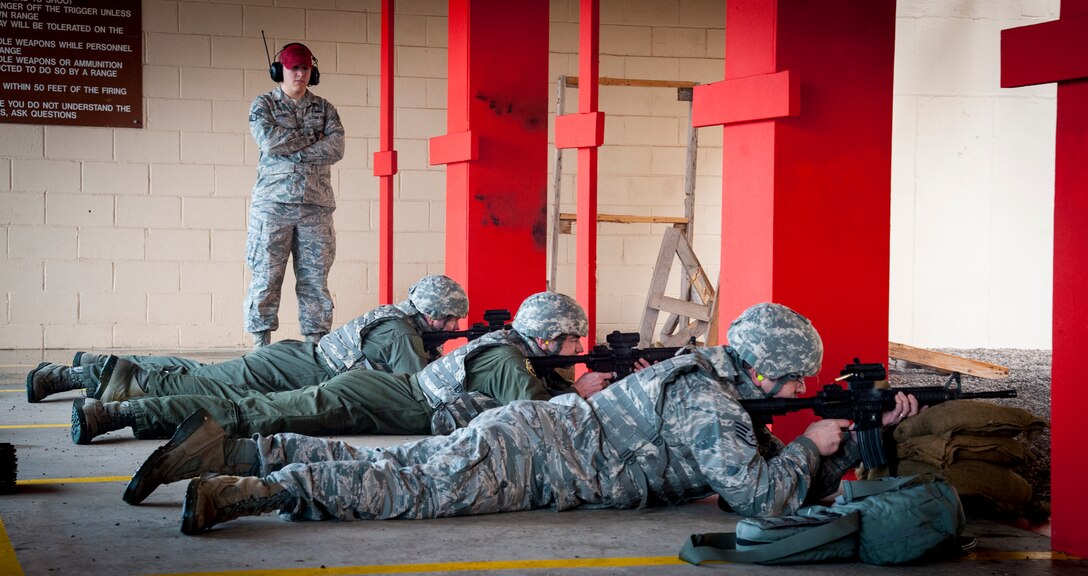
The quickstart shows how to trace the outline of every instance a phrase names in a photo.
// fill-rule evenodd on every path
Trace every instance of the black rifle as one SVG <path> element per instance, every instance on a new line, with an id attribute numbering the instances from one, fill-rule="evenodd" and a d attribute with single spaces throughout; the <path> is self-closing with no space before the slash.
<path id="1" fill-rule="evenodd" d="M 606 336 L 607 345 L 596 345 L 590 353 L 582 355 L 553 355 L 528 358 L 535 371 L 546 371 L 573 366 L 575 364 L 584 363 L 590 371 L 609 373 L 614 373 L 614 379 L 618 380 L 632 373 L 635 362 L 641 357 L 651 363 L 674 357 L 683 347 L 654 347 L 640 349 L 636 347 L 640 339 L 639 334 L 614 331 Z"/>
<path id="2" fill-rule="evenodd" d="M 950 379 L 944 386 L 876 388 L 873 383 L 887 378 L 885 367 L 879 363 L 862 364 L 855 358 L 854 363 L 846 365 L 835 382 L 846 381 L 849 386 L 845 389 L 836 383 L 826 385 L 814 397 L 742 400 L 741 404 L 749 414 L 754 424 L 771 424 L 772 417 L 810 408 L 820 418 L 853 420 L 865 467 L 871 469 L 888 464 L 883 448 L 881 432 L 883 413 L 896 407 L 895 397 L 898 392 L 915 396 L 920 407 L 958 399 L 1009 398 L 1016 397 L 1016 391 L 1011 389 L 980 392 L 963 392 L 958 379 Z M 949 387 L 954 380 L 957 386 Z"/>
<path id="3" fill-rule="evenodd" d="M 481 337 L 491 332 L 511 328 L 506 322 L 512 318 L 509 311 L 505 309 L 493 309 L 485 311 L 484 316 L 485 322 L 479 322 L 472 324 L 467 330 L 423 332 L 422 338 L 425 349 L 429 350 L 446 342 L 451 339 L 466 338 L 471 341 Z"/>

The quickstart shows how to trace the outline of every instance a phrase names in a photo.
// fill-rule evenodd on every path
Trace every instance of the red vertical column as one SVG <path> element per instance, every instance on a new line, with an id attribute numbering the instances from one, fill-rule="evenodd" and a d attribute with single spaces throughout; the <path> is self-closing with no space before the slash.
<path id="1" fill-rule="evenodd" d="M 1061 20 L 1001 31 L 1002 88 L 1057 82 L 1057 108 L 1054 216 L 1053 322 L 1051 412 L 1051 539 L 1054 550 L 1088 558 L 1088 529 L 1082 520 L 1088 513 L 1088 501 L 1083 496 L 1083 479 L 1088 472 L 1083 445 L 1083 407 L 1088 405 L 1088 389 L 1083 380 L 1083 355 L 1088 346 L 1088 302 L 1084 297 L 1084 288 L 1088 283 L 1088 229 L 1084 225 L 1084 215 L 1088 213 L 1088 112 L 1088 54 L 1083 41 L 1088 33 L 1088 3 L 1066 1 L 1062 3 Z"/>
<path id="2" fill-rule="evenodd" d="M 379 303 L 384 304 L 392 303 L 393 297 L 393 178 L 397 171 L 397 156 L 394 148 L 394 82 L 395 78 L 394 11 L 394 0 L 382 0 L 381 11 L 380 118 L 380 150 L 374 153 L 373 172 L 379 179 Z"/>
<path id="3" fill-rule="evenodd" d="M 730 0 L 727 4 L 724 81 L 696 91 L 694 105 L 706 116 L 694 118 L 697 125 L 723 124 L 723 188 L 720 309 L 720 337 L 723 341 L 730 322 L 746 307 L 762 301 L 780 302 L 808 316 L 823 336 L 825 347 L 824 368 L 818 382 L 827 383 L 854 356 L 870 362 L 887 360 L 892 93 L 895 17 L 895 0 L 836 0 L 824 2 L 794 2 L 779 0 Z M 786 440 L 801 432 L 812 417 L 797 416 L 776 421 L 776 431 Z"/>
<path id="4" fill-rule="evenodd" d="M 599 0 L 581 0 L 580 6 L 579 85 L 579 113 L 556 117 L 556 148 L 578 148 L 576 239 L 577 270 L 576 275 L 576 298 L 585 310 L 589 326 L 587 341 L 591 344 L 595 342 L 597 281 L 597 214 L 598 149 L 603 144 L 604 126 L 604 114 L 598 111 L 599 96 Z"/>
<path id="5" fill-rule="evenodd" d="M 447 274 L 462 283 L 469 295 L 473 317 L 481 317 L 485 309 L 504 308 L 514 311 L 526 295 L 545 289 L 547 210 L 548 3 L 543 0 L 508 2 L 501 0 L 450 0 L 449 5 L 449 54 L 447 134 L 430 140 L 430 164 L 447 164 L 447 194 L 445 264 Z"/>

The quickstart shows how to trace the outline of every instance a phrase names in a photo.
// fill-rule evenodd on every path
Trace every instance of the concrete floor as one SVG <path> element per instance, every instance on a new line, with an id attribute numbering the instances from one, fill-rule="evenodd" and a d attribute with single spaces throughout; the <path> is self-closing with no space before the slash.
<path id="1" fill-rule="evenodd" d="M 718 511 L 713 499 L 677 507 L 643 510 L 584 510 L 556 513 L 549 510 L 425 521 L 291 523 L 269 515 L 228 522 L 197 538 L 179 533 L 184 482 L 160 488 L 140 507 L 127 506 L 120 498 L 131 473 L 161 441 L 138 441 L 127 430 L 106 435 L 88 446 L 74 446 L 69 435 L 71 405 L 76 391 L 56 396 L 36 405 L 25 401 L 25 374 L 42 360 L 68 364 L 73 351 L 45 352 L 0 351 L 0 441 L 15 445 L 18 459 L 17 493 L 0 496 L 0 576 L 58 574 L 278 574 L 494 573 L 509 574 L 704 574 L 719 571 L 746 574 L 868 574 L 875 568 L 861 564 L 810 565 L 786 567 L 731 565 L 697 568 L 676 560 L 677 552 L 688 535 L 698 532 L 731 531 L 738 517 Z M 970 519 L 967 534 L 979 538 L 975 554 L 959 559 L 917 566 L 882 568 L 886 574 L 969 575 L 1088 575 L 1088 560 L 1068 559 L 1051 551 L 1048 535 L 986 520 Z M 192 352 L 189 356 L 206 361 L 236 357 L 242 350 Z M 350 437 L 358 444 L 389 445 L 405 437 Z M 141 350 L 132 353 L 163 353 Z"/>

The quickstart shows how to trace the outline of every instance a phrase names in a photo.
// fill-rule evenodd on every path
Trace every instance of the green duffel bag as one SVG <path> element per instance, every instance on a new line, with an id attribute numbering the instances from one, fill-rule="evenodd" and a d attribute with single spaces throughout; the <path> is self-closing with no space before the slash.
<path id="1" fill-rule="evenodd" d="M 698 565 L 708 562 L 730 562 L 772 564 L 789 564 L 836 561 L 856 561 L 878 565 L 899 564 L 941 555 L 961 552 L 973 546 L 973 540 L 961 538 L 966 519 L 956 490 L 938 475 L 926 474 L 915 476 L 844 482 L 843 493 L 831 507 L 813 506 L 801 509 L 796 515 L 768 518 L 745 518 L 738 522 L 735 533 L 693 534 L 681 549 L 680 559 Z"/>

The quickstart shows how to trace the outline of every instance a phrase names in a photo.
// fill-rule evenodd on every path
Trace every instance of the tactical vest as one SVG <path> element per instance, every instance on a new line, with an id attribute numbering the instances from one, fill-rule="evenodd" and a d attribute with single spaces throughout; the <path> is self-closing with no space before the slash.
<path id="1" fill-rule="evenodd" d="M 616 479 L 641 497 L 640 508 L 645 507 L 652 494 L 664 494 L 664 481 L 670 469 L 683 485 L 690 483 L 683 468 L 669 459 L 667 449 L 661 435 L 663 403 L 667 386 L 684 374 L 700 370 L 712 375 L 717 373 L 719 379 L 729 372 L 728 365 L 719 366 L 717 362 L 711 363 L 701 351 L 707 349 L 698 349 L 693 353 L 675 357 L 651 366 L 626 378 L 616 385 L 610 386 L 587 399 L 601 425 L 603 437 L 616 451 L 624 463 L 626 474 Z"/>
<path id="2" fill-rule="evenodd" d="M 411 324 L 410 315 L 401 309 L 400 305 L 381 305 L 324 336 L 318 343 L 318 353 L 335 373 L 339 374 L 355 368 L 364 368 L 390 372 L 389 366 L 367 359 L 362 349 L 366 335 L 381 322 L 393 318 L 403 318 Z"/>
<path id="3" fill-rule="evenodd" d="M 446 435 L 458 428 L 465 426 L 482 411 L 499 405 L 494 399 L 477 392 L 466 392 L 464 385 L 466 374 L 465 362 L 471 357 L 488 348 L 496 346 L 514 346 L 527 357 L 534 355 L 519 334 L 511 329 L 491 332 L 466 344 L 433 362 L 414 376 L 421 388 L 430 407 L 434 409 L 431 425 L 433 435 Z"/>

